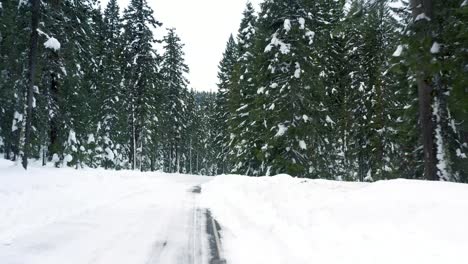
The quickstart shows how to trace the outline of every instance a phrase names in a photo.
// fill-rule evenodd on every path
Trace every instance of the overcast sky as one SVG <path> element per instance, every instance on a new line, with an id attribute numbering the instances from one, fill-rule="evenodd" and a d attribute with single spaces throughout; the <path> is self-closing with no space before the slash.
<path id="1" fill-rule="evenodd" d="M 155 13 L 155 18 L 164 24 L 162 28 L 174 27 L 185 45 L 186 62 L 190 68 L 190 72 L 189 79 L 191 83 L 190 86 L 197 90 L 204 91 L 216 91 L 217 75 L 217 67 L 230 34 L 236 34 L 238 29 L 247 0 L 147 0 Z M 127 6 L 130 0 L 118 0 L 121 9 Z M 251 0 L 257 9 L 261 0 Z M 108 0 L 102 0 L 103 7 L 107 5 Z M 157 38 L 162 39 L 162 33 L 158 31 Z"/>

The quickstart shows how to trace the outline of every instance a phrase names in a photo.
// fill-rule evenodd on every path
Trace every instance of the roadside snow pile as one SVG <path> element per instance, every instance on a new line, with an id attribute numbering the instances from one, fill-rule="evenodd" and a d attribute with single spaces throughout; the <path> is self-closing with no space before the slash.
<path id="1" fill-rule="evenodd" d="M 121 172 L 98 170 L 83 170 L 47 168 L 39 168 L 32 166 L 26 173 L 20 166 L 16 166 L 11 162 L 0 159 L 0 244 L 7 244 L 16 237 L 23 235 L 35 229 L 106 205 L 117 202 L 146 191 L 159 185 L 160 181 L 152 174 L 125 171 Z"/>
<path id="2" fill-rule="evenodd" d="M 329 264 L 351 263 L 356 264 L 385 264 L 442 263 L 461 264 L 468 263 L 466 251 L 468 247 L 468 185 L 448 183 L 401 180 L 385 181 L 370 184 L 366 183 L 350 183 L 319 180 L 305 180 L 283 175 L 274 177 L 254 178 L 235 176 L 221 176 L 203 185 L 202 197 L 204 205 L 210 208 L 222 227 L 223 244 L 228 264 L 308 264 L 312 263 Z"/>

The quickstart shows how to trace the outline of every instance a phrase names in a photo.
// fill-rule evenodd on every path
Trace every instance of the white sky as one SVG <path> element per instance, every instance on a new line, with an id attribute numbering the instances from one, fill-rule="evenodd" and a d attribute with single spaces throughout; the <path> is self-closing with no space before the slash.
<path id="1" fill-rule="evenodd" d="M 230 34 L 236 35 L 247 0 L 147 0 L 149 4 L 154 10 L 156 19 L 163 23 L 163 28 L 174 27 L 176 31 L 185 45 L 186 62 L 190 68 L 189 81 L 190 79 L 190 87 L 200 91 L 216 91 L 218 65 Z M 118 0 L 121 9 L 125 8 L 131 0 Z M 250 0 L 258 10 L 258 5 L 262 0 Z M 157 32 L 157 38 L 162 39 L 163 33 Z M 102 0 L 103 8 L 107 5 L 108 0 Z"/>

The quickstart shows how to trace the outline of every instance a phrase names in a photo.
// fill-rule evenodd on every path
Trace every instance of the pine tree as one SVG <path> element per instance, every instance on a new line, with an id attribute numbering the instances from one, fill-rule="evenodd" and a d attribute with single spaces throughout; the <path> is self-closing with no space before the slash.
<path id="1" fill-rule="evenodd" d="M 128 153 L 129 163 L 132 169 L 137 169 L 138 165 L 138 155 L 140 158 L 140 166 L 142 161 L 144 140 L 148 132 L 148 123 L 144 121 L 153 118 L 148 108 L 156 91 L 158 88 L 154 81 L 154 74 L 157 73 L 157 55 L 152 47 L 156 42 L 153 36 L 152 29 L 163 25 L 153 17 L 153 12 L 146 0 L 132 0 L 127 8 L 124 12 L 124 30 L 123 39 L 124 43 L 123 56 L 125 63 L 123 67 L 125 105 L 129 108 L 125 110 L 128 114 L 128 130 L 127 134 L 130 139 L 128 143 Z"/>
<path id="2" fill-rule="evenodd" d="M 466 41 L 466 35 L 458 33 L 463 25 L 463 14 L 466 14 L 466 8 L 453 1 L 446 5 L 438 2 L 417 0 L 409 2 L 413 19 L 409 22 L 409 31 L 405 43 L 398 48 L 402 50 L 408 46 L 406 58 L 414 77 L 417 81 L 420 125 L 424 156 L 424 178 L 430 180 L 461 181 L 466 180 L 459 171 L 464 169 L 462 164 L 466 163 L 466 135 L 464 139 L 462 128 L 453 117 L 452 112 L 457 113 L 458 117 L 466 116 L 466 111 L 461 110 L 461 100 L 451 94 L 464 95 L 460 83 L 466 82 L 466 77 L 456 74 L 463 71 L 463 66 L 457 62 L 457 57 L 466 58 L 466 54 L 461 47 Z"/>
<path id="3" fill-rule="evenodd" d="M 181 172 L 181 160 L 183 153 L 183 136 L 186 129 L 187 95 L 187 89 L 188 81 L 185 76 L 189 70 L 184 60 L 183 44 L 173 28 L 168 30 L 168 35 L 164 38 L 165 46 L 165 52 L 163 56 L 161 71 L 164 82 L 165 96 L 166 100 L 164 110 L 164 119 L 166 123 L 165 127 L 166 129 L 164 136 L 167 141 L 167 170 L 170 172 Z"/>
<path id="4" fill-rule="evenodd" d="M 214 147 L 217 153 L 217 163 L 220 169 L 218 173 L 225 173 L 230 172 L 230 153 L 229 155 L 231 136 L 231 131 L 229 128 L 231 113 L 230 105 L 233 104 L 231 94 L 234 65 L 236 64 L 237 58 L 237 46 L 232 35 L 231 35 L 226 45 L 226 48 L 224 52 L 223 57 L 218 67 L 219 71 L 218 76 L 219 81 L 218 86 L 218 92 L 216 96 L 215 117 L 215 125 L 214 129 L 216 134 L 215 138 Z"/>
<path id="5" fill-rule="evenodd" d="M 103 27 L 101 33 L 101 39 L 103 46 L 100 73 L 102 77 L 102 81 L 100 89 L 99 101 L 101 102 L 100 113 L 102 120 L 100 120 L 98 141 L 103 150 L 103 164 L 104 168 L 113 167 L 122 167 L 120 155 L 123 155 L 121 146 L 125 146 L 127 138 L 125 132 L 126 126 L 125 109 L 121 102 L 124 101 L 123 87 L 121 87 L 122 79 L 121 73 L 123 65 L 122 61 L 122 46 L 121 33 L 122 25 L 119 13 L 119 7 L 116 0 L 110 0 L 104 12 Z"/>
<path id="6" fill-rule="evenodd" d="M 238 97 L 240 101 L 233 110 L 230 124 L 233 137 L 231 144 L 234 154 L 233 161 L 235 165 L 234 172 L 249 175 L 259 175 L 261 164 L 257 158 L 257 154 L 260 150 L 261 144 L 258 140 L 256 132 L 257 128 L 261 123 L 257 122 L 255 98 L 257 93 L 256 78 L 256 74 L 257 70 L 255 64 L 257 54 L 255 44 L 257 27 L 257 18 L 252 4 L 248 2 L 239 28 L 237 38 L 239 58 L 234 68 L 233 77 L 232 92 L 237 93 L 235 98 Z"/>
<path id="7" fill-rule="evenodd" d="M 318 142 L 319 138 L 313 138 L 314 133 L 308 129 L 312 127 L 310 122 L 320 123 L 319 104 L 312 104 L 312 100 L 316 100 L 320 97 L 315 77 L 318 73 L 312 56 L 317 52 L 314 48 L 315 34 L 310 27 L 313 23 L 313 18 L 301 1 L 285 1 L 273 0 L 263 3 L 259 24 L 260 37 L 264 34 L 267 36 L 267 43 L 260 43 L 264 46 L 263 61 L 259 68 L 261 76 L 258 85 L 263 98 L 264 119 L 257 120 L 263 124 L 264 130 L 261 134 L 265 143 L 262 147 L 263 155 L 262 173 L 269 175 L 281 173 L 304 176 L 308 174 L 311 169 L 310 164 L 309 148 Z M 313 116 L 318 119 L 308 119 Z"/>
<path id="8" fill-rule="evenodd" d="M 20 152 L 20 134 L 24 113 L 24 93 L 27 77 L 25 71 L 27 59 L 28 37 L 26 34 L 18 34 L 18 32 L 27 32 L 30 25 L 30 17 L 28 13 L 29 8 L 24 4 L 19 6 L 17 2 L 11 1 L 3 2 L 0 14 L 2 23 L 0 23 L 0 106 L 1 145 L 6 159 L 16 160 Z"/>

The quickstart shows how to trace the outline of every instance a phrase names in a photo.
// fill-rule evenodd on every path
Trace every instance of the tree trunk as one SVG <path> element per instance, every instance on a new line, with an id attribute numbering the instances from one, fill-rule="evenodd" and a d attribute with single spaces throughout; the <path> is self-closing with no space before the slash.
<path id="1" fill-rule="evenodd" d="M 30 144 L 31 140 L 32 120 L 33 116 L 33 106 L 34 86 L 34 82 L 36 71 L 37 58 L 38 48 L 38 35 L 37 28 L 38 30 L 40 11 L 40 0 L 31 0 L 31 12 L 32 10 L 31 19 L 31 32 L 30 43 L 29 66 L 29 85 L 27 95 L 27 104 L 26 127 L 25 136 L 24 153 L 22 163 L 24 169 L 27 169 L 28 163 L 28 159 L 31 153 L 31 148 Z"/>
<path id="2" fill-rule="evenodd" d="M 431 81 L 432 77 L 424 67 L 426 67 L 422 62 L 418 72 L 417 80 L 418 88 L 419 110 L 420 123 L 422 132 L 421 133 L 423 143 L 424 161 L 424 178 L 428 180 L 438 180 L 437 175 L 437 163 L 434 140 L 434 127 L 432 113 L 432 95 L 433 89 Z M 411 0 L 411 5 L 413 12 L 413 18 L 416 19 L 420 14 L 424 13 L 427 18 L 432 18 L 432 0 Z M 420 32 L 417 32 L 416 37 L 420 39 L 429 38 L 431 37 L 430 30 L 426 28 L 425 30 L 419 29 Z M 420 20 L 414 23 L 431 23 L 428 21 Z"/>
<path id="3" fill-rule="evenodd" d="M 423 147 L 424 157 L 424 178 L 428 180 L 437 180 L 437 171 L 436 164 L 437 164 L 435 147 L 434 142 L 434 127 L 432 115 L 432 109 L 431 105 L 432 99 L 432 93 L 433 89 L 427 81 L 423 80 L 418 80 L 418 87 L 419 111 L 422 134 Z"/>

